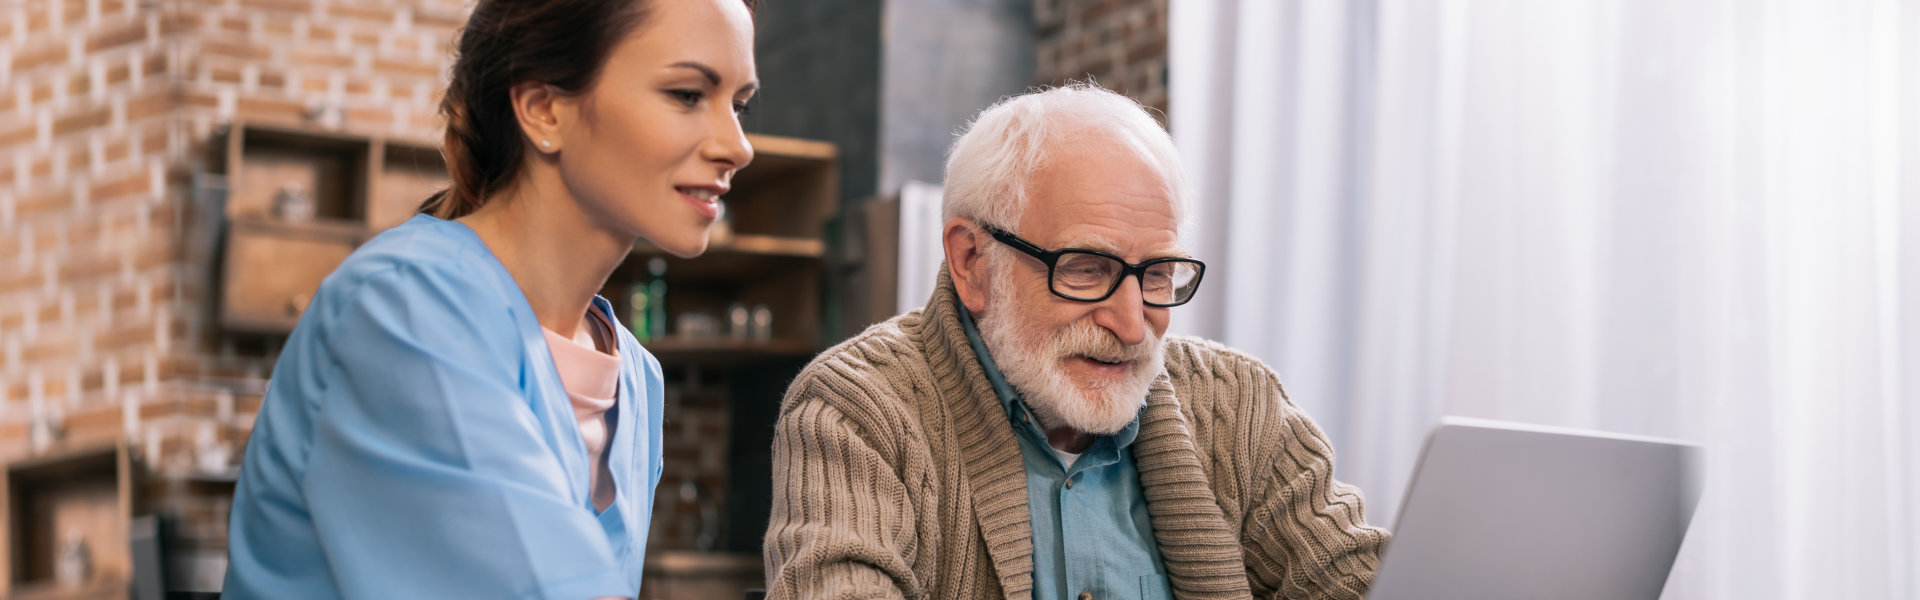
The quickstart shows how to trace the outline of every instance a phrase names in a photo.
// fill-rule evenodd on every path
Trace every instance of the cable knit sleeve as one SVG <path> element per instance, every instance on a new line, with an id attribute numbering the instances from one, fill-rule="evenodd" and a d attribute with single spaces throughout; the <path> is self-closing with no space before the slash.
<path id="1" fill-rule="evenodd" d="M 912 569 L 919 544 L 912 499 L 896 468 L 898 442 L 882 416 L 886 411 L 870 402 L 875 390 L 836 384 L 847 381 L 816 373 L 803 375 L 791 390 L 775 431 L 773 454 L 773 508 L 764 544 L 769 599 L 905 598 L 926 596 Z"/>
<path id="2" fill-rule="evenodd" d="M 1245 557 L 1252 591 L 1259 597 L 1310 600 L 1362 600 L 1378 568 L 1381 553 L 1389 537 L 1385 530 L 1367 525 L 1363 513 L 1364 502 L 1359 489 L 1333 479 L 1334 454 L 1328 439 L 1306 413 L 1289 400 L 1273 372 L 1256 362 L 1257 374 L 1251 378 L 1255 388 L 1242 393 L 1255 401 L 1252 426 L 1244 440 L 1253 450 L 1256 480 L 1251 488 L 1244 528 Z"/>
<path id="3" fill-rule="evenodd" d="M 1361 490 L 1333 479 L 1334 456 L 1331 444 L 1310 417 L 1287 398 L 1276 374 L 1257 359 L 1214 342 L 1190 338 L 1174 338 L 1168 346 L 1168 366 L 1193 429 L 1194 440 L 1210 473 L 1209 480 L 1228 519 L 1237 523 L 1249 591 L 1256 597 L 1304 600 L 1361 600 L 1372 581 L 1389 533 L 1365 523 Z"/>

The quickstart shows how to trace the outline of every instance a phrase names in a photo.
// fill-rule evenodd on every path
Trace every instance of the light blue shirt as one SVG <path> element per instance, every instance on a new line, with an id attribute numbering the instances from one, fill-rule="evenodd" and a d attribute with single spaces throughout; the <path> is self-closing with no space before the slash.
<path id="1" fill-rule="evenodd" d="M 1019 442 L 1025 466 L 1034 552 L 1034 598 L 1067 600 L 1087 593 L 1099 600 L 1161 600 L 1173 598 L 1158 550 L 1134 459 L 1128 449 L 1139 431 L 1138 417 L 1116 434 L 1099 436 L 1069 468 L 1046 441 L 1045 434 L 1022 400 L 998 370 L 969 314 L 964 308 L 958 312 L 970 344 L 1000 400 L 1004 403 Z"/>
<path id="2" fill-rule="evenodd" d="M 653 494 L 660 477 L 663 386 L 659 363 L 618 326 L 621 367 L 613 436 L 605 449 L 618 499 L 603 513 L 591 506 L 588 453 L 538 321 L 512 277 L 472 230 L 461 224 L 421 215 L 368 241 L 325 280 L 282 351 L 246 449 L 228 530 L 230 559 L 223 598 L 554 598 L 635 597 L 639 590 Z M 616 324 L 609 303 L 596 296 L 592 306 Z"/>

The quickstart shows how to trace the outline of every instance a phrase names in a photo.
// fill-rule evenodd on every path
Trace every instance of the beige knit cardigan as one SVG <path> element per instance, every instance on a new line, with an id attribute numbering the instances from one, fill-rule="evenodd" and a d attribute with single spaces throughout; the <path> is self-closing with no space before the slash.
<path id="1" fill-rule="evenodd" d="M 818 356 L 791 385 L 781 408 L 773 448 L 773 507 L 764 546 L 769 598 L 1031 598 L 1033 558 L 1024 465 L 1011 424 L 965 337 L 951 281 L 944 266 L 929 306 L 881 323 Z M 1256 359 L 1203 339 L 1171 337 L 1166 344 L 1166 372 L 1151 387 L 1133 450 L 1161 557 L 1176 598 L 1242 598 L 1361 599 L 1372 579 L 1388 532 L 1365 525 L 1360 491 L 1332 479 L 1333 452 L 1322 432 L 1285 394 L 1274 373 Z"/>

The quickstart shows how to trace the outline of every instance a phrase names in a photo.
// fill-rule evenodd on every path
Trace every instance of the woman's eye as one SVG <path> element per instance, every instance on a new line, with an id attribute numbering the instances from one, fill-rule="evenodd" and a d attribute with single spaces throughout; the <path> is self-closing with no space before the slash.
<path id="1" fill-rule="evenodd" d="M 733 109 L 736 115 L 741 116 L 745 116 L 751 113 L 751 105 L 745 101 L 737 101 L 733 103 Z"/>
<path id="2" fill-rule="evenodd" d="M 687 89 L 678 89 L 674 90 L 668 90 L 667 93 L 679 102 L 686 106 L 691 107 L 699 103 L 704 95 L 702 91 Z"/>

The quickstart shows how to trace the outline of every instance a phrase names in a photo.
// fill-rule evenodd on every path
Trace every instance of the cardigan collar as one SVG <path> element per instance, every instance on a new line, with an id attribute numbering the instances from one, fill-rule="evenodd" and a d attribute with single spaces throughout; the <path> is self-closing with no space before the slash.
<path id="1" fill-rule="evenodd" d="M 959 303 L 946 263 L 941 264 L 934 294 L 907 333 L 920 340 L 941 393 L 939 407 L 954 430 L 964 473 L 971 486 L 975 517 L 1004 593 L 1010 598 L 1031 598 L 1034 557 L 1024 467 L 1015 434 L 998 397 L 970 345 L 958 315 L 965 307 Z M 1222 547 L 1232 547 L 1231 555 L 1240 556 L 1239 543 L 1212 491 L 1170 377 L 1164 371 L 1153 382 L 1141 414 L 1138 437 L 1131 446 L 1165 568 L 1176 597 L 1226 594 L 1242 598 L 1250 595 L 1243 560 L 1226 564 L 1199 558 L 1217 555 Z"/>

